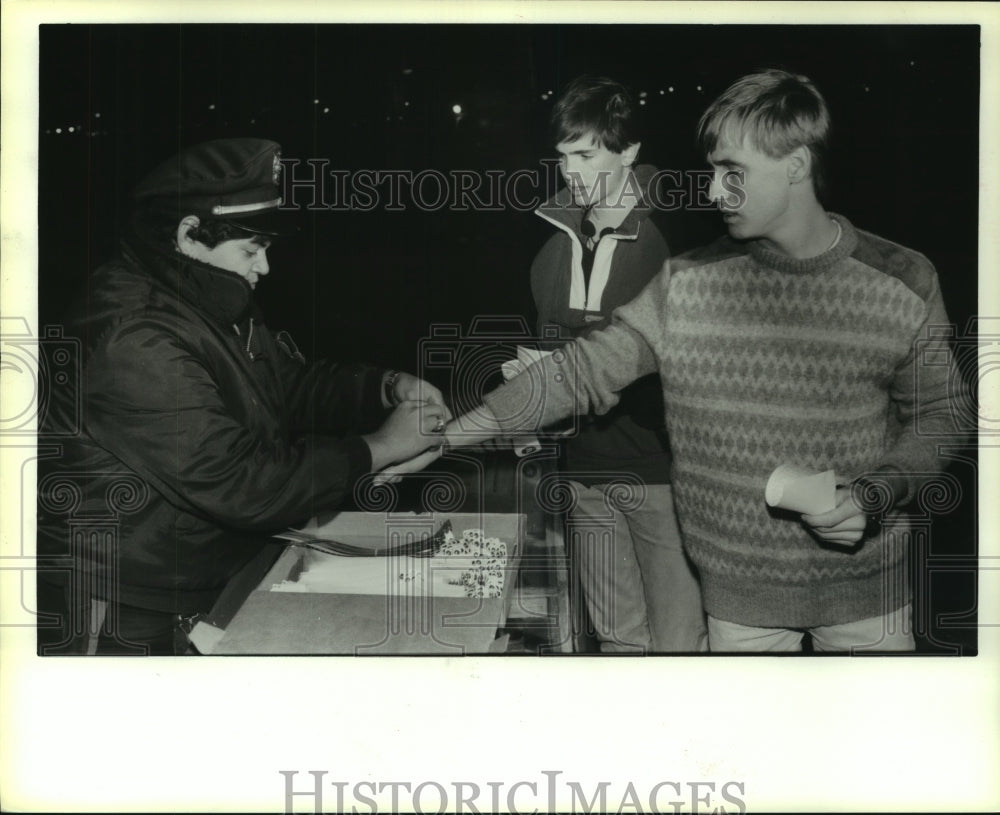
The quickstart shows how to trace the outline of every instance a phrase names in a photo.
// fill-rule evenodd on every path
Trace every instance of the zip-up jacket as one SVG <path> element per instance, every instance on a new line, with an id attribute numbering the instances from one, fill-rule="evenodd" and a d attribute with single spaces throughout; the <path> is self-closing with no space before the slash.
<path id="1" fill-rule="evenodd" d="M 161 249 L 134 234 L 123 245 L 122 256 L 94 272 L 87 295 L 65 326 L 83 344 L 79 387 L 58 389 L 40 430 L 39 521 L 39 566 L 55 568 L 47 576 L 72 574 L 79 585 L 131 605 L 186 614 L 203 611 L 230 578 L 262 548 L 269 535 L 321 511 L 336 508 L 371 465 L 371 452 L 359 434 L 376 429 L 386 415 L 379 392 L 383 371 L 365 366 L 305 361 L 286 332 L 272 335 L 255 309 L 249 284 L 237 275 Z M 115 534 L 87 537 L 85 522 L 103 519 Z"/>
<path id="2" fill-rule="evenodd" d="M 539 338 L 555 331 L 563 339 L 550 342 L 550 350 L 559 347 L 569 339 L 584 336 L 607 325 L 614 309 L 631 301 L 658 274 L 669 254 L 664 238 L 649 217 L 651 211 L 648 187 L 657 172 L 648 164 L 634 168 L 629 187 L 644 196 L 612 233 L 604 235 L 596 246 L 589 281 L 584 280 L 583 259 L 585 238 L 581 230 L 585 210 L 573 202 L 570 192 L 564 187 L 535 212 L 560 230 L 548 240 L 536 256 L 531 269 L 531 286 L 538 314 L 537 327 Z M 584 484 L 607 482 L 611 474 L 624 472 L 636 475 L 645 483 L 670 483 L 670 460 L 663 423 L 663 404 L 659 380 L 655 373 L 626 387 L 622 392 L 620 404 L 605 415 L 592 414 L 578 418 L 578 431 L 563 444 L 563 469 Z"/>

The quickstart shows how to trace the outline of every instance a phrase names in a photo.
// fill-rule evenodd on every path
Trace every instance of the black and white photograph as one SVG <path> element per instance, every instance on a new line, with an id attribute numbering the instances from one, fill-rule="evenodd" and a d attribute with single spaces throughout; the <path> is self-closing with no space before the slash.
<path id="1" fill-rule="evenodd" d="M 250 16 L 222 3 L 129 15 L 71 5 L 33 16 L 17 2 L 5 9 L 4 64 L 3 585 L 4 700 L 5 777 L 10 811 L 553 811 L 720 812 L 988 808 L 999 801 L 994 705 L 997 613 L 989 447 L 997 422 L 990 372 L 1000 321 L 991 289 L 997 17 L 986 4 L 920 5 L 909 19 L 868 3 L 842 17 L 811 5 L 718 3 L 678 13 L 658 4 L 485 4 L 480 15 L 457 3 L 359 9 L 303 4 Z"/>

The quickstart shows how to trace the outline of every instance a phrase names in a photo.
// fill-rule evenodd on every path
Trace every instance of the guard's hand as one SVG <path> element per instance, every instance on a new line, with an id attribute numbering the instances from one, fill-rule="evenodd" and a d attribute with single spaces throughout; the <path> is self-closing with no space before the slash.
<path id="1" fill-rule="evenodd" d="M 445 404 L 443 396 L 437 388 L 426 381 L 409 373 L 400 373 L 395 382 L 393 390 L 393 397 L 399 402 L 410 401 L 427 402 L 443 409 L 445 421 L 451 421 L 452 415 Z"/>
<path id="2" fill-rule="evenodd" d="M 439 447 L 443 439 L 443 432 L 447 422 L 444 406 L 407 400 L 398 405 L 375 433 L 363 437 L 371 450 L 373 471 L 383 470 L 386 466 L 410 459 L 432 447 Z"/>
<path id="3" fill-rule="evenodd" d="M 402 480 L 403 476 L 412 473 L 419 472 L 441 457 L 443 453 L 443 447 L 438 445 L 408 460 L 392 465 L 378 473 L 375 477 L 375 484 L 387 483 L 394 484 Z"/>
<path id="4" fill-rule="evenodd" d="M 803 514 L 800 519 L 808 526 L 816 537 L 825 542 L 848 546 L 856 544 L 864 537 L 868 519 L 864 511 L 852 500 L 850 487 L 838 487 L 836 491 L 837 506 L 829 512 L 815 515 Z"/>

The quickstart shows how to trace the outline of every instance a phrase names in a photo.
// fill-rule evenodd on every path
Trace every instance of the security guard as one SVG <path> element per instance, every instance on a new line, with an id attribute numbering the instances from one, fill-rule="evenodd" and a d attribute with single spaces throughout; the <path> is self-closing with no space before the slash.
<path id="1" fill-rule="evenodd" d="M 39 470 L 39 653 L 176 653 L 178 623 L 209 611 L 226 583 L 266 546 L 270 535 L 321 511 L 335 509 L 360 477 L 431 448 L 450 416 L 438 390 L 414 376 L 365 366 L 306 361 L 286 332 L 271 333 L 252 297 L 259 280 L 270 272 L 267 253 L 272 239 L 287 230 L 280 207 L 280 145 L 268 140 L 245 138 L 214 141 L 189 148 L 152 171 L 135 189 L 135 210 L 118 258 L 95 270 L 85 295 L 64 325 L 82 344 L 82 372 L 76 388 L 56 388 L 39 435 L 60 439 L 61 454 L 43 461 Z"/>

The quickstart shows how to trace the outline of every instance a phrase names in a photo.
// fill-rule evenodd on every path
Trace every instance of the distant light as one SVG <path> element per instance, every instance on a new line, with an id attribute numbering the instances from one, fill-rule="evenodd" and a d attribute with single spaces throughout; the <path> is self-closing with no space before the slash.
<path id="1" fill-rule="evenodd" d="M 646 98 L 648 94 L 647 93 L 646 91 L 641 91 L 639 94 L 639 96 L 642 100 L 642 98 Z"/>
<path id="2" fill-rule="evenodd" d="M 554 94 L 552 93 L 554 92 L 550 89 L 546 92 L 550 95 Z"/>
<path id="3" fill-rule="evenodd" d="M 314 105 L 318 105 L 319 103 L 319 99 L 313 99 L 313 103 Z"/>
<path id="4" fill-rule="evenodd" d="M 646 100 L 644 99 L 640 99 L 639 101 L 639 105 L 642 106 L 646 105 Z"/>
<path id="5" fill-rule="evenodd" d="M 95 118 L 99 118 L 101 117 L 101 113 L 99 112 L 95 112 L 94 115 Z"/>
<path id="6" fill-rule="evenodd" d="M 255 124 L 256 121 L 255 118 L 252 118 L 250 121 L 251 124 Z"/>
<path id="7" fill-rule="evenodd" d="M 701 92 L 703 89 L 701 85 L 697 85 L 696 88 L 697 91 Z"/>
<path id="8" fill-rule="evenodd" d="M 412 68 L 405 68 L 401 70 L 404 75 L 410 75 L 414 72 Z"/>
<path id="9" fill-rule="evenodd" d="M 73 133 L 74 131 L 74 127 L 71 126 L 67 128 L 69 133 Z"/>
<path id="10" fill-rule="evenodd" d="M 60 134 L 62 133 L 62 129 L 58 127 L 54 129 L 56 134 Z"/>
<path id="11" fill-rule="evenodd" d="M 45 133 L 46 133 L 47 135 L 52 133 L 51 129 L 46 129 Z"/>
<path id="12" fill-rule="evenodd" d="M 867 85 L 865 85 L 864 88 L 864 92 L 870 92 L 870 87 Z"/>
<path id="13" fill-rule="evenodd" d="M 674 88 L 673 86 L 669 86 L 668 88 L 668 92 L 672 93 L 674 92 Z"/>
<path id="14" fill-rule="evenodd" d="M 910 60 L 909 64 L 912 68 L 916 64 L 914 60 Z"/>
<path id="15" fill-rule="evenodd" d="M 410 102 L 408 101 L 404 101 L 404 106 L 408 107 L 409 105 L 410 107 Z"/>
<path id="16" fill-rule="evenodd" d="M 542 93 L 540 97 L 542 100 L 546 100 L 549 98 L 547 94 L 546 93 Z"/>
<path id="17" fill-rule="evenodd" d="M 659 92 L 660 96 L 665 95 L 665 91 L 662 89 L 660 89 Z"/>
<path id="18" fill-rule="evenodd" d="M 330 108 L 328 107 L 324 107 L 323 112 L 325 114 L 330 112 Z"/>
<path id="19" fill-rule="evenodd" d="M 456 104 L 452 106 L 452 112 L 457 115 L 458 115 L 462 113 L 462 109 L 461 105 L 457 104 Z"/>
<path id="20" fill-rule="evenodd" d="M 215 110 L 216 106 L 214 103 L 210 103 L 208 107 L 209 110 Z"/>

